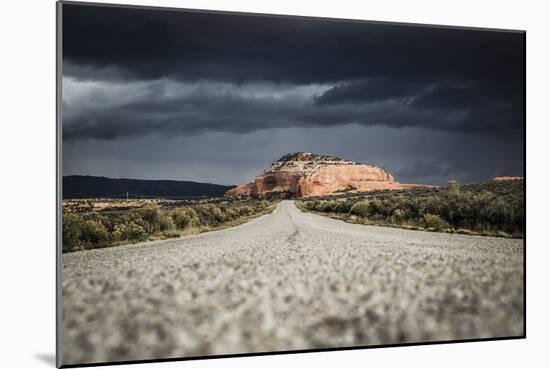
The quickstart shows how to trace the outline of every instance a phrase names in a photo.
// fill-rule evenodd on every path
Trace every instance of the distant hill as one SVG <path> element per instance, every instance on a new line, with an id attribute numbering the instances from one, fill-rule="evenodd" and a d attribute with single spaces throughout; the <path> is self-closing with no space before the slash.
<path id="1" fill-rule="evenodd" d="M 94 198 L 125 198 L 128 191 L 129 198 L 166 198 L 219 197 L 223 196 L 225 192 L 235 187 L 215 184 L 186 181 L 162 180 L 119 179 L 91 176 L 72 175 L 63 177 L 63 199 Z"/>

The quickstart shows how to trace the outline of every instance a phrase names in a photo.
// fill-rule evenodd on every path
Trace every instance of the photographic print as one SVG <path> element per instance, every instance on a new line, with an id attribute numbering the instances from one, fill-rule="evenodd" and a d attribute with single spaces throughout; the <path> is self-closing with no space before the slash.
<path id="1" fill-rule="evenodd" d="M 58 3 L 58 208 L 58 364 L 63 366 L 436 343 L 525 337 L 525 32 L 302 17 L 62 2 Z"/>

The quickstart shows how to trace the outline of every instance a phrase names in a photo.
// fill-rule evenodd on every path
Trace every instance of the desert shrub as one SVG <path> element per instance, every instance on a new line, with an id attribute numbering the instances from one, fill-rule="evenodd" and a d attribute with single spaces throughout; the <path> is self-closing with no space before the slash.
<path id="1" fill-rule="evenodd" d="M 335 201 L 331 200 L 327 201 L 325 201 L 321 202 L 318 206 L 318 211 L 330 213 L 328 212 L 334 212 L 337 204 Z"/>
<path id="2" fill-rule="evenodd" d="M 238 208 L 239 214 L 241 216 L 248 216 L 254 213 L 255 211 L 253 207 L 249 206 L 242 206 Z"/>
<path id="3" fill-rule="evenodd" d="M 179 232 L 175 231 L 167 231 L 163 232 L 164 237 L 169 238 L 177 238 L 181 236 Z"/>
<path id="4" fill-rule="evenodd" d="M 260 200 L 254 204 L 254 208 L 255 207 L 257 211 L 263 210 L 264 209 L 270 205 L 270 202 L 266 200 Z"/>
<path id="5" fill-rule="evenodd" d="M 188 213 L 187 209 L 183 208 L 176 208 L 171 211 L 170 214 L 171 217 L 175 226 L 179 229 L 183 229 L 187 227 L 191 221 L 191 217 Z"/>
<path id="6" fill-rule="evenodd" d="M 404 220 L 406 216 L 406 212 L 404 210 L 400 209 L 395 209 L 392 214 L 390 221 L 393 223 L 399 224 L 400 223 Z"/>
<path id="7" fill-rule="evenodd" d="M 175 228 L 175 225 L 171 217 L 167 214 L 165 214 L 161 215 L 159 226 L 160 224 L 160 231 L 164 232 L 172 230 Z"/>
<path id="8" fill-rule="evenodd" d="M 229 221 L 235 219 L 236 216 L 238 216 L 238 209 L 232 208 L 223 208 L 222 211 L 224 215 L 226 221 Z"/>
<path id="9" fill-rule="evenodd" d="M 498 231 L 494 234 L 498 237 L 502 237 L 507 238 L 511 236 L 507 233 L 503 231 Z"/>
<path id="10" fill-rule="evenodd" d="M 430 196 L 426 198 L 424 207 L 422 207 L 423 211 L 430 214 L 442 214 L 442 212 L 445 206 L 445 204 L 441 197 L 437 196 Z"/>
<path id="11" fill-rule="evenodd" d="M 195 209 L 202 225 L 208 225 L 212 223 L 216 223 L 223 222 L 225 219 L 224 215 L 221 211 L 216 205 L 212 204 L 201 204 L 197 206 L 196 205 Z"/>
<path id="12" fill-rule="evenodd" d="M 104 225 L 100 221 L 96 220 L 88 219 L 83 222 L 81 226 L 81 233 L 80 238 L 83 243 L 95 245 L 101 245 L 106 243 L 109 239 L 109 235 Z"/>
<path id="13" fill-rule="evenodd" d="M 388 197 L 390 198 L 385 198 L 377 204 L 376 203 L 372 203 L 370 204 L 376 205 L 376 211 L 372 213 L 381 216 L 382 218 L 386 218 L 390 217 L 395 209 L 395 203 L 393 199 L 394 198 Z"/>
<path id="14" fill-rule="evenodd" d="M 149 229 L 149 233 L 159 232 L 161 229 L 161 223 L 162 215 L 158 206 L 153 205 L 149 205 L 141 209 L 136 210 L 136 214 L 145 222 L 147 223 Z"/>
<path id="15" fill-rule="evenodd" d="M 81 215 L 69 213 L 65 213 L 63 216 L 62 233 L 62 245 L 63 251 L 72 251 L 77 250 L 80 246 L 81 230 L 81 226 L 83 222 L 83 218 Z"/>
<path id="16" fill-rule="evenodd" d="M 128 224 L 133 223 L 143 228 L 145 232 L 149 234 L 153 232 L 153 228 L 149 222 L 142 218 L 142 212 L 138 210 L 131 210 L 126 213 L 120 217 L 116 219 L 115 223 L 114 223 L 113 227 L 118 224 Z"/>
<path id="17" fill-rule="evenodd" d="M 354 222 L 358 216 L 373 222 L 398 224 L 419 227 L 423 224 L 427 228 L 444 230 L 450 232 L 461 230 L 481 234 L 498 234 L 502 232 L 515 237 L 522 237 L 524 233 L 525 215 L 524 182 L 520 181 L 494 182 L 458 186 L 458 183 L 449 183 L 447 187 L 435 188 L 416 188 L 392 191 L 379 190 L 361 194 L 344 194 L 328 199 L 319 198 L 302 200 L 301 206 L 308 210 L 345 214 Z M 434 220 L 433 215 L 437 215 L 442 222 Z M 434 224 L 428 226 L 425 222 Z"/>
<path id="18" fill-rule="evenodd" d="M 313 201 L 307 201 L 304 203 L 303 204 L 307 210 L 315 210 L 319 204 L 319 201 L 315 200 Z"/>
<path id="19" fill-rule="evenodd" d="M 352 206 L 352 203 L 347 201 L 338 201 L 333 210 L 334 212 L 338 213 L 345 214 L 349 213 Z"/>
<path id="20" fill-rule="evenodd" d="M 249 201 L 236 203 L 227 201 L 178 203 L 186 206 L 175 207 L 171 204 L 167 205 L 168 209 L 162 209 L 156 204 L 148 204 L 141 208 L 136 208 L 129 210 L 119 210 L 111 208 L 107 211 L 98 212 L 80 209 L 78 214 L 64 208 L 63 221 L 63 252 L 73 251 L 106 246 L 128 241 L 133 242 L 146 240 L 149 236 L 162 237 L 177 237 L 182 233 L 177 230 L 189 228 L 196 228 L 202 231 L 215 229 L 217 225 L 243 217 L 252 215 L 264 210 L 273 203 L 269 201 L 264 200 L 260 201 Z"/>
<path id="21" fill-rule="evenodd" d="M 368 215 L 376 215 L 381 216 L 384 212 L 384 207 L 383 202 L 376 198 L 371 200 L 370 200 L 368 204 L 368 212 L 367 210 Z"/>
<path id="22" fill-rule="evenodd" d="M 131 222 L 116 224 L 114 227 L 113 236 L 116 240 L 121 241 L 127 241 L 144 240 L 148 234 L 146 230 L 143 226 L 132 221 Z"/>
<path id="23" fill-rule="evenodd" d="M 187 213 L 191 218 L 191 219 L 196 218 L 198 218 L 198 215 L 196 211 L 192 208 L 188 207 L 189 208 L 185 208 Z"/>
<path id="24" fill-rule="evenodd" d="M 317 211 L 322 212 L 326 212 L 327 206 L 326 208 L 327 201 L 323 201 L 325 200 L 322 201 L 321 200 L 316 208 Z"/>
<path id="25" fill-rule="evenodd" d="M 351 214 L 363 217 L 367 217 L 369 215 L 370 209 L 370 205 L 369 201 L 365 200 L 364 200 L 354 204 L 351 208 L 350 211 Z"/>
<path id="26" fill-rule="evenodd" d="M 431 214 L 424 214 L 420 222 L 423 227 L 427 228 L 431 228 L 438 231 L 449 228 L 449 224 L 442 219 L 439 215 Z"/>
<path id="27" fill-rule="evenodd" d="M 213 204 L 208 204 L 212 216 L 214 220 L 218 222 L 222 222 L 226 221 L 226 218 L 220 208 Z"/>
<path id="28" fill-rule="evenodd" d="M 475 234 L 475 232 L 467 229 L 461 228 L 460 228 L 456 230 L 456 233 L 460 234 L 473 235 Z"/>

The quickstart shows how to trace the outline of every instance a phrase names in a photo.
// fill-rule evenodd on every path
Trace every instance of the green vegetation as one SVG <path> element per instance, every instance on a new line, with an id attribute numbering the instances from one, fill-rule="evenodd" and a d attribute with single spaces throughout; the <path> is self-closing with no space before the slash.
<path id="1" fill-rule="evenodd" d="M 127 202 L 118 203 L 114 201 L 102 210 L 96 211 L 93 205 L 84 207 L 71 205 L 63 208 L 63 252 L 67 252 L 113 246 L 130 243 L 176 237 L 225 228 L 243 223 L 253 218 L 272 211 L 275 207 L 275 202 L 254 200 L 230 201 L 220 199 L 209 201 L 162 202 L 152 201 L 148 202 L 136 201 L 135 207 L 129 206 Z M 125 205 L 120 207 L 116 205 Z"/>
<path id="2" fill-rule="evenodd" d="M 452 180 L 447 187 L 431 188 L 413 188 L 405 190 L 391 190 L 346 194 L 327 197 L 309 198 L 298 201 L 297 204 L 301 209 L 327 215 L 353 223 L 383 225 L 413 229 L 454 233 L 485 235 L 505 237 L 523 238 L 525 230 L 524 203 L 524 180 L 513 180 L 460 186 Z"/>

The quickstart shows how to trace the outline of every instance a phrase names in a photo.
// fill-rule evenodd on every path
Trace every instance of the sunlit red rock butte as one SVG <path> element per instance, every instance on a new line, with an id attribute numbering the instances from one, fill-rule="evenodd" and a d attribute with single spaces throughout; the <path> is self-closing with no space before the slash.
<path id="1" fill-rule="evenodd" d="M 362 192 L 386 189 L 400 189 L 418 186 L 411 184 L 402 184 L 396 181 L 393 176 L 381 168 L 371 165 L 362 164 L 332 156 L 320 155 L 307 152 L 297 152 L 288 154 L 273 163 L 260 175 L 256 177 L 254 181 L 241 185 L 227 192 L 225 196 L 264 196 L 272 194 L 285 194 L 296 197 L 322 196 L 347 192 Z"/>

